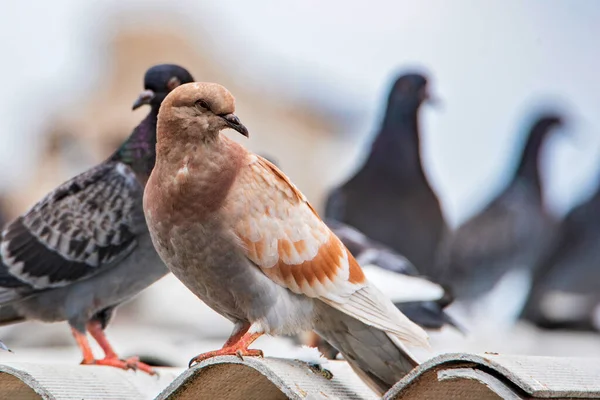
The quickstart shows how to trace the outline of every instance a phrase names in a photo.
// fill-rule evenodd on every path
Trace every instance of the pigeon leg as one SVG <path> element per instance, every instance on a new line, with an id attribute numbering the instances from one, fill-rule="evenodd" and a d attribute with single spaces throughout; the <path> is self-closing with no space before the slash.
<path id="1" fill-rule="evenodd" d="M 252 343 L 262 335 L 262 333 L 249 333 L 250 324 L 244 324 L 240 329 L 236 329 L 221 349 L 204 353 L 201 354 L 191 359 L 189 363 L 189 368 L 195 364 L 212 357 L 228 355 L 236 355 L 241 358 L 244 356 L 254 356 L 263 357 L 263 353 L 262 350 L 254 349 L 247 349 Z"/>
<path id="2" fill-rule="evenodd" d="M 119 358 L 106 337 L 104 333 L 100 321 L 92 321 L 87 324 L 87 329 L 95 340 L 105 353 L 104 359 L 94 360 L 93 364 L 113 366 L 118 368 L 127 369 L 140 370 L 154 376 L 156 373 L 150 366 L 144 363 L 140 362 L 138 357 L 133 357 L 123 360 L 119 359 Z"/>
<path id="3" fill-rule="evenodd" d="M 107 339 L 102 330 L 100 323 L 95 321 L 87 323 L 87 328 L 91 335 L 101 348 L 105 354 L 105 359 L 119 359 L 116 353 Z"/>
<path id="4" fill-rule="evenodd" d="M 82 353 L 83 357 L 81 364 L 94 364 L 95 359 L 91 348 L 88 341 L 86 334 L 79 331 L 71 326 L 72 333 L 75 340 Z"/>
<path id="5" fill-rule="evenodd" d="M 83 359 L 81 363 L 83 365 L 102 365 L 111 366 L 122 369 L 126 370 L 132 368 L 126 362 L 118 359 L 119 358 L 111 359 L 103 359 L 99 360 L 95 359 L 91 348 L 89 342 L 85 333 L 80 332 L 74 328 L 72 328 L 72 332 L 75 339 L 83 354 Z"/>
<path id="6" fill-rule="evenodd" d="M 305 342 L 306 340 L 306 345 L 310 347 L 317 348 L 322 340 L 321 339 L 319 335 L 315 332 L 311 331 L 306 333 L 306 337 Z"/>

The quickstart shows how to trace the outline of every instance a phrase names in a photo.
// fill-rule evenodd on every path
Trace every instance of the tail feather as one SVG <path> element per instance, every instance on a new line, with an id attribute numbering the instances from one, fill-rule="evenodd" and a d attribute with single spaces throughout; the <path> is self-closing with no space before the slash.
<path id="1" fill-rule="evenodd" d="M 399 339 L 379 329 L 364 323 L 348 315 L 324 304 L 321 311 L 322 315 L 315 329 L 321 336 L 342 353 L 344 357 L 359 376 L 375 391 L 381 395 L 388 390 L 399 380 L 415 367 L 418 363 L 405 347 Z"/>
<path id="2" fill-rule="evenodd" d="M 0 308 L 0 326 L 4 326 L 20 322 L 23 322 L 26 318 L 17 311 L 14 306 L 8 305 L 2 305 Z"/>
<path id="3" fill-rule="evenodd" d="M 5 304 L 9 304 L 16 301 L 21 300 L 24 298 L 18 291 L 12 288 L 0 288 L 0 306 L 1 304 L 3 308 Z"/>
<path id="4" fill-rule="evenodd" d="M 14 277 L 11 273 L 7 265 L 2 262 L 0 257 L 0 303 L 2 305 L 22 299 L 27 296 L 26 292 L 32 292 L 32 287 L 20 280 Z"/>
<path id="5" fill-rule="evenodd" d="M 361 321 L 365 324 L 372 326 L 389 333 L 395 336 L 405 342 L 417 346 L 429 348 L 428 336 L 426 332 L 400 312 L 388 298 L 372 284 L 368 285 L 357 291 L 350 296 L 345 303 L 339 303 L 324 299 L 320 299 L 325 303 L 334 308 L 348 315 Z"/>

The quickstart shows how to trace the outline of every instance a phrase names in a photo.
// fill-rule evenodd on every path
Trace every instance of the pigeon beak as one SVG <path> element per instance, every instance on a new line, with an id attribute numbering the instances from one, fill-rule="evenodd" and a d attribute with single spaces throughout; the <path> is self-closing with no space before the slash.
<path id="1" fill-rule="evenodd" d="M 242 125 L 239 119 L 236 115 L 232 114 L 227 114 L 225 115 L 221 115 L 221 116 L 229 127 L 237 131 L 241 134 L 246 137 L 250 137 L 247 129 L 244 125 Z"/>
<path id="2" fill-rule="evenodd" d="M 443 103 L 438 96 L 432 95 L 426 88 L 421 91 L 420 96 L 422 101 L 427 103 L 434 107 L 434 108 L 438 108 L 442 106 Z"/>
<path id="3" fill-rule="evenodd" d="M 150 103 L 153 98 L 154 98 L 155 94 L 153 91 L 148 89 L 141 92 L 139 96 L 134 103 L 131 110 L 135 110 L 143 105 L 151 104 Z"/>
<path id="4" fill-rule="evenodd" d="M 442 108 L 443 108 L 443 101 L 438 97 L 429 95 L 426 100 L 428 104 L 437 109 Z"/>

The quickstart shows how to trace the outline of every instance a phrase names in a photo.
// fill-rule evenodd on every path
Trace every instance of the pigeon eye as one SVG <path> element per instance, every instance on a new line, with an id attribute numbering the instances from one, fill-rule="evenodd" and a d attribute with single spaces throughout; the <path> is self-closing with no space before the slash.
<path id="1" fill-rule="evenodd" d="M 181 85 L 181 81 L 177 77 L 173 76 L 175 77 L 171 77 L 167 83 L 167 88 L 169 92 L 173 90 L 180 85 Z"/>
<path id="2" fill-rule="evenodd" d="M 208 104 L 205 100 L 200 99 L 195 102 L 197 108 L 202 108 L 208 110 L 210 110 L 210 108 Z"/>

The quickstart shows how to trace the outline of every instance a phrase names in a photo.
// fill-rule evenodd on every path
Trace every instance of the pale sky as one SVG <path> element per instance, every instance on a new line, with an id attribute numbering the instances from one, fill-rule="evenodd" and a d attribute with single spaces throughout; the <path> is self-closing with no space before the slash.
<path id="1" fill-rule="evenodd" d="M 185 22 L 211 34 L 197 38 L 215 46 L 215 56 L 231 61 L 241 80 L 279 89 L 323 107 L 358 116 L 359 123 L 348 134 L 364 139 L 375 130 L 390 78 L 402 66 L 422 65 L 432 74 L 432 91 L 442 100 L 442 108 L 424 110 L 424 141 L 426 169 L 441 198 L 450 221 L 458 222 L 487 200 L 503 182 L 514 161 L 514 147 L 522 130 L 522 121 L 539 102 L 562 105 L 570 115 L 569 135 L 552 142 L 545 161 L 549 201 L 555 210 L 563 211 L 596 184 L 600 162 L 600 82 L 597 77 L 600 66 L 597 40 L 600 36 L 600 2 L 593 0 L 566 0 L 424 1 L 283 1 L 269 0 L 171 1 L 113 0 L 90 3 L 76 0 L 56 0 L 50 3 L 39 0 L 30 2 L 8 1 L 0 15 L 0 51 L 5 61 L 0 65 L 4 94 L 0 99 L 0 181 L 16 181 L 35 153 L 20 150 L 35 138 L 43 118 L 93 86 L 102 66 L 102 49 L 94 48 L 93 32 L 111 23 L 109 10 L 117 8 L 147 8 L 178 13 Z"/>

